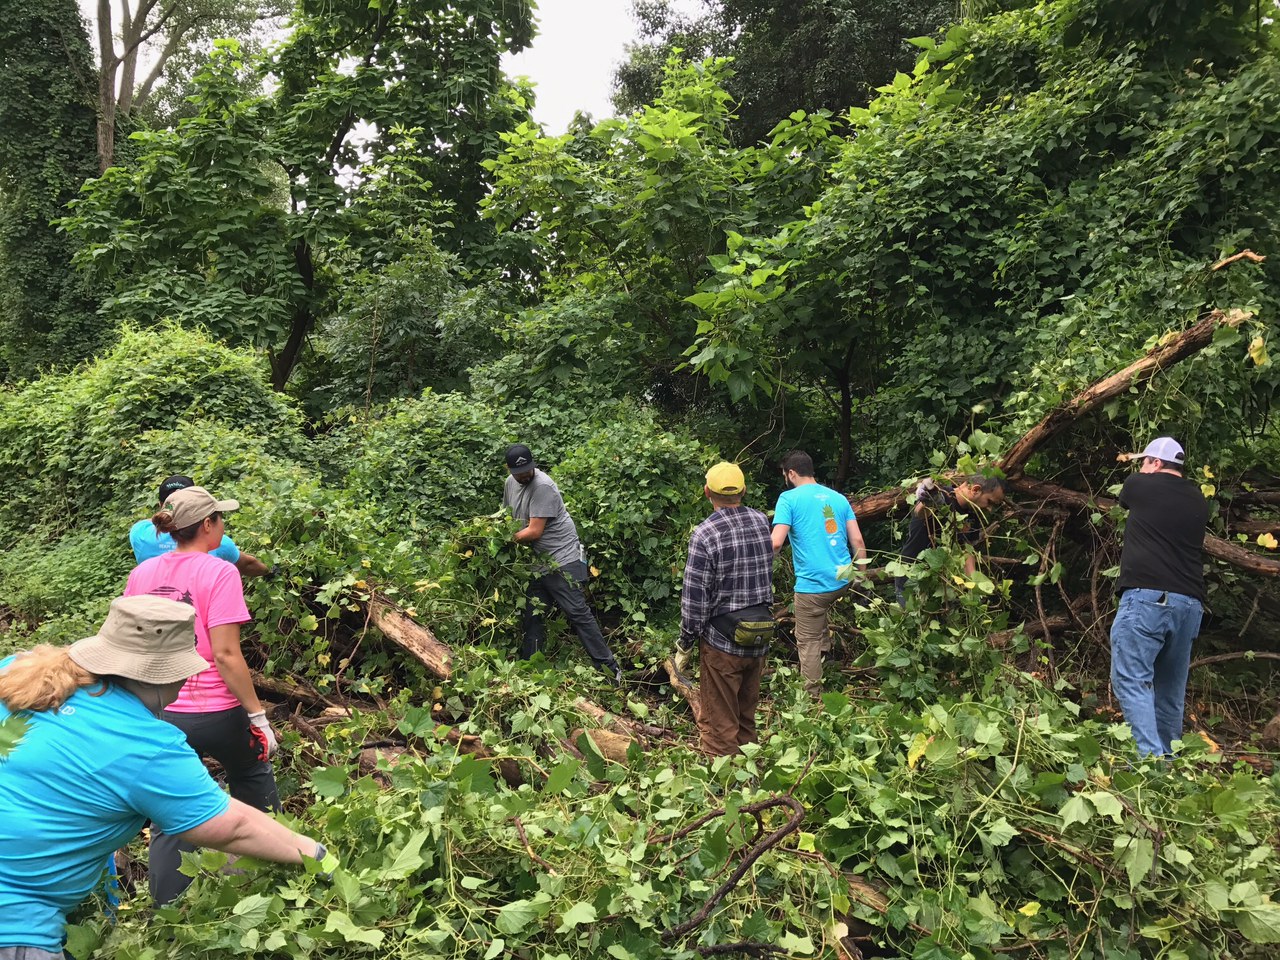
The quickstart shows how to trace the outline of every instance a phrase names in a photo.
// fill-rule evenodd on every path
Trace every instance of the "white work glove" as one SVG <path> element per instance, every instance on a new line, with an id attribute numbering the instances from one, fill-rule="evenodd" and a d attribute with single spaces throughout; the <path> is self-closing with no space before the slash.
<path id="1" fill-rule="evenodd" d="M 673 662 L 677 671 L 681 673 L 687 673 L 687 668 L 691 655 L 691 651 L 677 647 Z"/>
<path id="2" fill-rule="evenodd" d="M 260 760 L 266 761 L 278 751 L 278 742 L 264 711 L 248 713 L 252 743 L 258 747 Z"/>
<path id="3" fill-rule="evenodd" d="M 932 477 L 927 477 L 918 484 L 915 491 L 915 495 L 918 500 L 922 499 L 930 492 L 936 489 L 936 485 Z"/>

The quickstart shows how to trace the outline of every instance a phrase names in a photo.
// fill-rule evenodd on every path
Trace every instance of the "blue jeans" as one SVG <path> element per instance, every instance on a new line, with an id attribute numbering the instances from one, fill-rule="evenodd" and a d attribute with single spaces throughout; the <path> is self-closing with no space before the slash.
<path id="1" fill-rule="evenodd" d="M 1202 617 L 1202 607 L 1200 601 L 1187 595 L 1141 588 L 1124 591 L 1111 630 L 1111 680 L 1113 692 L 1132 731 L 1140 754 L 1165 755 L 1170 754 L 1172 741 L 1182 738 L 1185 694 L 1192 642 L 1198 634 Z"/>

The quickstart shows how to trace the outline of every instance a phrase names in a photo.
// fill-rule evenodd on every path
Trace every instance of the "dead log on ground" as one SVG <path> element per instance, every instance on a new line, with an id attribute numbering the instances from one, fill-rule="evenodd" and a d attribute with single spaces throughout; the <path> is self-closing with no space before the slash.
<path id="1" fill-rule="evenodd" d="M 411 654 L 435 676 L 448 681 L 452 671 L 452 653 L 450 648 L 436 639 L 432 632 L 405 613 L 403 609 L 380 594 L 373 593 L 365 605 L 373 624 L 386 636 Z"/>
<path id="2" fill-rule="evenodd" d="M 442 726 L 437 728 L 436 733 L 448 742 L 456 747 L 460 753 L 465 753 L 479 760 L 495 762 L 501 775 L 506 783 L 514 788 L 526 782 L 517 762 L 509 758 L 496 758 L 494 753 L 475 735 L 461 733 L 455 728 Z"/>

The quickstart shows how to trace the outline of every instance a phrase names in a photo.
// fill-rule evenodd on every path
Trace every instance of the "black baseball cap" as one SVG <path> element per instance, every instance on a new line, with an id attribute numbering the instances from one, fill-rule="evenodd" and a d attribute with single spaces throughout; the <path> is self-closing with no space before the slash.
<path id="1" fill-rule="evenodd" d="M 532 453 L 528 447 L 522 444 L 515 444 L 508 447 L 505 456 L 506 464 L 512 473 L 523 473 L 534 469 L 535 464 Z"/>
<path id="2" fill-rule="evenodd" d="M 158 494 L 158 502 L 163 506 L 171 494 L 179 490 L 196 486 L 195 481 L 190 477 L 183 475 L 171 475 L 160 484 Z"/>

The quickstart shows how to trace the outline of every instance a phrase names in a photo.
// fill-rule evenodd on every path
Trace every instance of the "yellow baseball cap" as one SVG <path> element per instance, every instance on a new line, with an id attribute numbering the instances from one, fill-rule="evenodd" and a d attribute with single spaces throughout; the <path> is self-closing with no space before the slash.
<path id="1" fill-rule="evenodd" d="M 726 462 L 719 462 L 706 472 L 706 487 L 713 493 L 723 495 L 736 495 L 745 492 L 745 479 L 742 471 L 737 464 Z"/>

